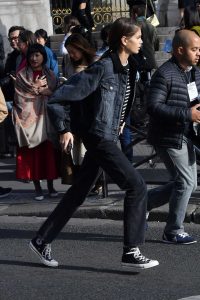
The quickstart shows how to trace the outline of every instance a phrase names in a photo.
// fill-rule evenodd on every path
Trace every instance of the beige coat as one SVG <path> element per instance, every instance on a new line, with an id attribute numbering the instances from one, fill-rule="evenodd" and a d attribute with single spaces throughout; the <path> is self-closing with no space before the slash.
<path id="1" fill-rule="evenodd" d="M 4 96 L 0 87 L 0 122 L 3 122 L 5 118 L 6 118 L 8 114 L 8 110 L 6 104 Z"/>
<path id="2" fill-rule="evenodd" d="M 24 67 L 17 75 L 15 86 L 15 95 L 13 111 L 12 115 L 18 142 L 19 147 L 27 146 L 29 148 L 33 148 L 45 141 L 51 139 L 51 135 L 54 135 L 54 131 L 47 114 L 47 106 L 48 97 L 40 94 L 37 94 L 34 88 L 33 73 L 32 69 L 29 67 Z M 42 73 L 46 76 L 49 88 L 53 91 L 56 86 L 56 79 L 54 74 L 50 69 L 44 68 Z"/>

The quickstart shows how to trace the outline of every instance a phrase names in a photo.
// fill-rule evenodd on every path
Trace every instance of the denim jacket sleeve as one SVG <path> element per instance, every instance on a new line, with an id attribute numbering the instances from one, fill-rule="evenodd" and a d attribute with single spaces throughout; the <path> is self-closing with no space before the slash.
<path id="1" fill-rule="evenodd" d="M 68 79 L 66 83 L 59 87 L 54 93 L 49 100 L 47 106 L 49 116 L 56 130 L 60 133 L 71 131 L 70 126 L 70 101 L 78 101 L 84 99 L 94 91 L 96 90 L 102 77 L 104 72 L 104 66 L 100 63 L 96 62 L 90 67 L 84 71 L 80 72 Z"/>
<path id="2" fill-rule="evenodd" d="M 70 121 L 70 103 L 66 103 L 64 106 L 57 103 L 56 103 L 49 105 L 48 103 L 47 105 L 47 109 L 48 115 L 54 127 L 58 133 L 62 134 L 66 132 L 71 132 Z"/>
<path id="3" fill-rule="evenodd" d="M 104 73 L 104 65 L 100 62 L 102 61 L 98 61 L 91 65 L 90 67 L 85 70 L 70 77 L 66 82 L 66 83 L 59 87 L 53 94 L 50 98 L 49 101 L 49 105 L 53 104 L 54 103 L 63 103 L 69 101 L 79 101 L 84 99 L 92 93 L 97 89 L 102 78 Z"/>

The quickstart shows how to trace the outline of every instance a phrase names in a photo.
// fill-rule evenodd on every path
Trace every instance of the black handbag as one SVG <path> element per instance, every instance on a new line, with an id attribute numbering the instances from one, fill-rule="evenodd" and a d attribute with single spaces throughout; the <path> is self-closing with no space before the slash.
<path id="1" fill-rule="evenodd" d="M 131 113 L 131 125 L 136 126 L 144 125 L 148 123 L 149 118 L 147 112 L 147 97 L 149 90 L 149 86 L 148 82 L 145 82 L 145 83 L 140 80 L 136 83 L 136 92 L 134 101 L 132 106 Z"/>

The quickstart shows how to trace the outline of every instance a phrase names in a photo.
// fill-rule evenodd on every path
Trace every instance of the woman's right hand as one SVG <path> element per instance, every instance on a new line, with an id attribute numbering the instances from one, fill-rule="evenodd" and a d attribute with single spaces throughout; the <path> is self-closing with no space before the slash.
<path id="1" fill-rule="evenodd" d="M 70 145 L 73 146 L 74 138 L 72 133 L 71 132 L 67 132 L 65 133 L 60 135 L 60 143 L 62 151 L 67 151 L 67 149 L 68 145 L 72 144 Z"/>
<path id="2" fill-rule="evenodd" d="M 42 76 L 44 77 L 39 77 L 39 75 L 38 75 L 35 80 L 34 83 L 34 85 L 38 88 L 47 86 L 47 81 L 46 77 Z"/>

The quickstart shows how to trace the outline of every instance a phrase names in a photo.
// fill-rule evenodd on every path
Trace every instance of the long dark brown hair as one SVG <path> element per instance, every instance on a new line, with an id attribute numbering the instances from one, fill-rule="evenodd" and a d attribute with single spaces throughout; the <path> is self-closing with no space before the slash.
<path id="1" fill-rule="evenodd" d="M 94 60 L 95 56 L 95 50 L 84 37 L 81 34 L 75 33 L 71 35 L 67 38 L 67 39 L 65 43 L 65 47 L 70 46 L 71 46 L 80 51 L 83 55 L 89 66 Z"/>
<path id="2" fill-rule="evenodd" d="M 19 36 L 18 38 L 23 42 L 28 44 L 29 45 L 35 44 L 37 41 L 35 36 L 33 32 L 29 30 L 22 30 L 24 31 L 20 31 Z"/>
<path id="3" fill-rule="evenodd" d="M 127 18 L 124 17 L 117 19 L 112 25 L 109 32 L 108 42 L 109 46 L 109 49 L 115 52 L 116 51 L 120 49 L 121 45 L 121 39 L 123 36 L 130 37 L 134 35 L 138 30 L 141 27 L 135 21 L 130 18 Z"/>

